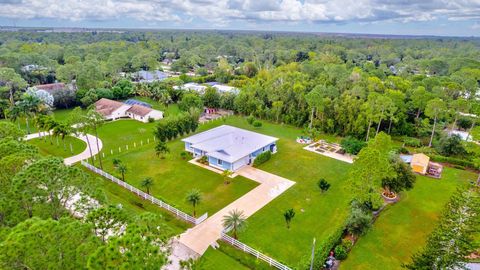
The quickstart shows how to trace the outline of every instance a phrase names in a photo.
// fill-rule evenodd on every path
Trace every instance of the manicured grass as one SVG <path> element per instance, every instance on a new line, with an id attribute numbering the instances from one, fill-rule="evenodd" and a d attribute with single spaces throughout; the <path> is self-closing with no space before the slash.
<path id="1" fill-rule="evenodd" d="M 320 242 L 325 239 L 343 223 L 347 216 L 350 197 L 348 192 L 346 179 L 350 165 L 346 163 L 304 150 L 304 146 L 295 142 L 296 137 L 302 135 L 302 131 L 298 128 L 289 126 L 270 123 L 263 121 L 263 127 L 256 129 L 249 125 L 243 117 L 230 117 L 224 123 L 273 136 L 278 137 L 278 153 L 273 155 L 271 160 L 260 166 L 260 169 L 285 177 L 296 182 L 294 186 L 249 218 L 246 230 L 239 234 L 239 240 L 292 267 L 297 266 L 302 259 L 308 257 L 311 251 L 311 244 L 314 237 Z M 283 215 L 284 211 L 291 208 L 295 209 L 296 215 L 291 224 L 291 228 L 287 229 Z M 319 178 L 325 178 L 331 185 L 331 189 L 322 195 L 317 185 Z M 336 138 L 332 136 L 326 136 L 322 138 L 332 141 Z"/>
<path id="2" fill-rule="evenodd" d="M 134 149 L 132 144 L 127 152 L 124 147 L 121 153 L 110 155 L 108 151 L 104 162 L 104 169 L 120 178 L 120 174 L 115 169 L 112 163 L 113 158 L 119 158 L 129 169 L 125 176 L 125 181 L 141 189 L 141 181 L 147 177 L 152 177 L 154 181 L 154 185 L 151 189 L 151 194 L 179 208 L 188 213 L 192 213 L 192 207 L 185 199 L 187 193 L 193 189 L 197 189 L 201 191 L 203 195 L 203 200 L 197 207 L 197 215 L 199 216 L 206 212 L 211 215 L 249 191 L 255 187 L 257 183 L 248 179 L 238 176 L 232 180 L 230 184 L 224 184 L 224 180 L 221 175 L 189 163 L 181 158 L 180 154 L 184 149 L 184 143 L 177 139 L 167 143 L 170 150 L 165 159 L 161 159 L 155 155 L 153 141 L 148 145 L 138 146 Z M 119 121 L 103 126 L 100 135 L 105 144 L 113 144 L 130 137 L 139 139 L 137 135 L 130 135 L 122 133 L 125 124 L 131 125 L 131 121 Z M 200 130 L 205 130 L 217 124 L 213 123 L 207 125 L 201 126 Z M 108 126 L 108 132 L 111 132 L 108 138 L 105 131 Z"/>
<path id="3" fill-rule="evenodd" d="M 159 110 L 164 112 L 164 117 L 170 116 L 174 116 L 180 114 L 181 112 L 177 104 L 171 104 L 167 106 L 159 102 L 147 97 L 133 97 L 133 99 L 134 99 L 145 102 L 151 105 L 153 109 Z"/>
<path id="4" fill-rule="evenodd" d="M 476 175 L 470 172 L 445 167 L 441 180 L 421 176 L 417 177 L 417 182 L 412 190 L 402 194 L 401 201 L 385 209 L 381 214 L 367 234 L 361 237 L 350 253 L 346 261 L 342 262 L 341 269 L 402 269 L 401 264 L 410 262 L 411 256 L 423 248 L 429 235 L 434 228 L 443 208 L 457 187 L 475 179 Z"/>
<path id="5" fill-rule="evenodd" d="M 129 149 L 134 149 L 134 142 L 138 148 L 142 143 L 146 145 L 148 141 L 153 146 L 154 130 L 156 123 L 145 123 L 129 119 L 123 119 L 121 120 L 106 122 L 98 128 L 98 136 L 102 139 L 103 145 L 102 151 L 107 155 L 111 155 L 110 149 L 114 151 L 114 153 L 118 154 L 120 146 L 122 151 L 126 151 L 126 145 L 128 145 Z"/>
<path id="6" fill-rule="evenodd" d="M 82 152 L 87 148 L 87 144 L 81 140 L 70 136 L 65 136 L 65 144 L 66 148 L 64 148 L 64 144 L 60 138 L 58 138 L 58 145 L 57 143 L 57 139 L 50 136 L 47 136 L 42 138 L 36 138 L 28 141 L 28 143 L 34 145 L 38 147 L 41 154 L 45 155 L 58 156 L 64 158 L 76 155 Z M 73 151 L 72 152 L 70 146 L 71 146 Z"/>
<path id="7" fill-rule="evenodd" d="M 198 263 L 199 269 L 203 269 L 207 270 L 214 269 L 223 269 L 240 270 L 244 270 L 251 269 L 237 261 L 227 254 L 223 252 L 218 249 L 209 248 L 203 255 Z"/>

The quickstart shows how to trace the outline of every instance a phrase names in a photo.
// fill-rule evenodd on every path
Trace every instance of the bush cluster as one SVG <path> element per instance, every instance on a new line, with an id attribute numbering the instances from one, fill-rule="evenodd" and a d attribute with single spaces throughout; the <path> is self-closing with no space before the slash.
<path id="1" fill-rule="evenodd" d="M 422 142 L 419 139 L 410 137 L 406 137 L 404 140 L 404 144 L 405 146 L 414 147 L 420 147 L 422 146 Z"/>
<path id="2" fill-rule="evenodd" d="M 165 141 L 173 139 L 180 135 L 186 134 L 192 132 L 196 130 L 198 126 L 198 119 L 190 114 L 182 114 L 178 116 L 166 118 L 161 121 L 159 121 L 154 132 L 155 136 L 161 141 Z"/>
<path id="3" fill-rule="evenodd" d="M 466 160 L 457 158 L 441 156 L 442 155 L 431 155 L 430 157 L 432 161 L 436 162 L 440 162 L 449 163 L 453 165 L 469 168 L 474 169 L 478 169 L 478 168 L 473 162 Z"/>
<path id="4" fill-rule="evenodd" d="M 270 159 L 271 157 L 271 152 L 269 151 L 265 151 L 257 156 L 254 161 L 254 166 L 258 166 L 264 163 Z"/>

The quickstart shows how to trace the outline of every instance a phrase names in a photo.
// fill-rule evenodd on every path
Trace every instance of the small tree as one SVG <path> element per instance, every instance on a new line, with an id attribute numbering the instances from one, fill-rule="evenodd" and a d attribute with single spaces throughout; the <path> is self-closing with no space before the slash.
<path id="1" fill-rule="evenodd" d="M 361 207 L 354 205 L 351 210 L 351 212 L 346 224 L 347 231 L 353 236 L 357 236 L 361 235 L 371 226 L 372 218 L 373 218 L 371 214 L 367 212 L 364 211 Z"/>
<path id="2" fill-rule="evenodd" d="M 295 214 L 295 213 L 294 209 L 289 209 L 285 211 L 283 215 L 285 219 L 286 224 L 288 229 L 290 228 L 290 223 L 293 218 L 294 218 Z"/>
<path id="3" fill-rule="evenodd" d="M 237 209 L 233 209 L 235 210 L 231 210 L 228 214 L 223 217 L 223 224 L 224 228 L 229 228 L 232 230 L 234 239 L 238 239 L 238 232 L 245 228 L 246 224 L 246 219 L 243 213 L 244 212 Z"/>
<path id="4" fill-rule="evenodd" d="M 128 170 L 126 165 L 122 163 L 120 163 L 117 167 L 118 172 L 121 173 L 122 177 L 122 181 L 125 181 L 125 174 Z"/>
<path id="5" fill-rule="evenodd" d="M 183 159 L 181 160 L 185 160 L 187 158 L 188 154 L 186 151 L 182 151 L 180 154 L 180 157 Z"/>
<path id="6" fill-rule="evenodd" d="M 341 145 L 345 152 L 350 154 L 355 155 L 359 153 L 361 149 L 367 145 L 367 143 L 363 141 L 350 136 L 348 136 L 341 141 Z"/>
<path id="7" fill-rule="evenodd" d="M 193 215 L 195 218 L 196 214 L 196 206 L 200 203 L 202 199 L 202 195 L 200 191 L 195 189 L 189 192 L 186 197 L 187 202 L 189 202 L 193 207 Z"/>
<path id="8" fill-rule="evenodd" d="M 161 157 L 159 158 L 163 159 L 165 158 L 165 154 L 170 152 L 170 151 L 165 141 L 159 140 L 155 147 L 155 150 L 157 157 Z"/>
<path id="9" fill-rule="evenodd" d="M 392 164 L 392 166 L 396 173 L 396 175 L 385 178 L 382 181 L 382 186 L 388 193 L 393 192 L 397 193 L 404 190 L 409 190 L 413 187 L 416 180 L 416 176 L 408 165 L 399 159 L 395 159 Z"/>
<path id="10" fill-rule="evenodd" d="M 224 179 L 224 184 L 228 184 L 230 183 L 230 179 L 232 178 L 230 178 L 233 173 L 232 171 L 228 170 L 224 170 L 222 173 L 222 175 Z"/>
<path id="11" fill-rule="evenodd" d="M 252 127 L 258 128 L 262 127 L 262 122 L 255 120 L 257 121 L 254 121 L 252 125 L 254 126 Z"/>
<path id="12" fill-rule="evenodd" d="M 149 194 L 150 194 L 150 188 L 152 187 L 154 183 L 152 178 L 150 177 L 146 177 L 146 178 L 142 180 L 141 184 L 142 188 L 145 188 L 146 189 L 146 193 Z"/>
<path id="13" fill-rule="evenodd" d="M 326 191 L 330 188 L 331 185 L 326 180 L 322 178 L 322 179 L 319 180 L 317 184 L 320 189 L 322 193 Z"/>

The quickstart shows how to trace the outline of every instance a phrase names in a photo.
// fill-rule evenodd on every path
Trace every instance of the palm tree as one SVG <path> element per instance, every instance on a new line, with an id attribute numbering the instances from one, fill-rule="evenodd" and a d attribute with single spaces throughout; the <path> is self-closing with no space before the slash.
<path id="1" fill-rule="evenodd" d="M 294 209 L 289 209 L 285 211 L 284 214 L 283 213 L 286 223 L 288 230 L 290 227 L 290 223 L 294 216 L 295 216 L 295 212 Z"/>
<path id="2" fill-rule="evenodd" d="M 189 202 L 193 207 L 193 215 L 195 218 L 196 214 L 196 206 L 200 203 L 202 199 L 202 195 L 200 191 L 195 189 L 189 192 L 186 197 L 187 202 Z"/>
<path id="3" fill-rule="evenodd" d="M 170 152 L 170 151 L 166 143 L 167 142 L 161 141 L 163 140 L 158 140 L 158 142 L 155 147 L 155 151 L 158 158 L 159 155 L 161 159 L 163 159 L 165 158 L 165 154 Z"/>
<path id="4" fill-rule="evenodd" d="M 65 137 L 71 133 L 71 129 L 69 125 L 67 123 L 63 122 L 60 122 L 53 130 L 53 135 L 57 137 L 60 136 L 63 144 L 64 150 L 66 151 Z"/>
<path id="5" fill-rule="evenodd" d="M 126 165 L 124 164 L 119 164 L 117 168 L 118 172 L 121 173 L 122 177 L 122 181 L 126 182 L 125 181 L 125 174 L 128 170 Z"/>
<path id="6" fill-rule="evenodd" d="M 233 173 L 232 171 L 228 170 L 224 170 L 222 173 L 222 175 L 224 179 L 224 184 L 228 184 L 230 183 L 230 179 L 232 178 L 230 178 Z"/>
<path id="7" fill-rule="evenodd" d="M 54 117 L 48 116 L 47 117 L 45 125 L 48 131 L 55 129 L 55 128 L 59 123 L 55 121 Z M 50 143 L 53 144 L 52 138 L 54 137 L 52 136 L 50 136 Z M 49 134 L 52 135 L 54 134 Z"/>
<path id="8" fill-rule="evenodd" d="M 8 118 L 13 122 L 17 122 L 17 123 L 20 130 L 20 121 L 16 121 L 20 118 L 21 112 L 22 114 L 20 107 L 18 106 L 13 106 L 9 108 L 7 112 Z"/>
<path id="9" fill-rule="evenodd" d="M 227 215 L 223 217 L 223 224 L 224 228 L 229 228 L 232 230 L 234 239 L 237 239 L 238 237 L 237 235 L 239 231 L 241 231 L 246 225 L 246 217 L 244 216 L 243 211 L 242 211 L 235 209 L 231 211 Z"/>
<path id="10" fill-rule="evenodd" d="M 89 122 L 94 132 L 96 137 L 96 141 L 97 149 L 100 150 L 99 144 L 98 131 L 97 132 L 98 127 L 102 125 L 105 121 L 103 115 L 102 115 L 96 111 L 94 107 L 91 107 L 87 113 L 87 117 L 90 121 Z M 100 168 L 103 169 L 102 159 L 100 154 L 98 155 L 99 159 Z"/>
<path id="11" fill-rule="evenodd" d="M 117 168 L 122 162 L 121 160 L 117 158 L 113 158 L 112 163 L 115 168 Z"/>
<path id="12" fill-rule="evenodd" d="M 142 180 L 141 184 L 141 188 L 142 187 L 146 189 L 146 193 L 149 194 L 150 194 L 150 188 L 153 186 L 154 182 L 153 184 L 153 179 L 150 177 L 146 177 L 146 178 Z"/>

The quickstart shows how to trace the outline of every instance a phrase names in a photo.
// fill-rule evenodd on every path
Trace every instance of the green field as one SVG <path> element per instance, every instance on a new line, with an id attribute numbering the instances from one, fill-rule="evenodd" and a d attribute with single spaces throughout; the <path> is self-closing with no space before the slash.
<path id="1" fill-rule="evenodd" d="M 38 147 L 41 154 L 46 155 L 57 156 L 65 158 L 71 156 L 76 155 L 82 152 L 87 148 L 87 144 L 83 141 L 79 139 L 70 136 L 66 136 L 63 144 L 61 138 L 54 138 L 50 136 L 47 136 L 42 138 L 36 138 L 28 141 L 28 143 L 34 145 Z M 63 146 L 65 142 L 65 147 Z"/>
<path id="2" fill-rule="evenodd" d="M 476 175 L 470 172 L 445 167 L 441 180 L 421 176 L 417 177 L 417 182 L 412 190 L 403 193 L 401 201 L 385 209 L 381 214 L 367 234 L 361 237 L 350 253 L 346 261 L 341 263 L 341 269 L 402 269 L 401 264 L 410 262 L 411 255 L 422 249 L 428 236 L 436 225 L 437 220 L 447 202 L 457 187 L 470 181 L 476 179 Z"/>
<path id="3" fill-rule="evenodd" d="M 120 132 L 124 130 L 137 130 L 143 128 L 149 128 L 151 137 L 153 128 L 150 124 L 146 124 L 131 120 L 123 120 L 105 124 L 99 131 L 99 135 L 107 147 L 114 147 L 118 152 L 111 155 L 107 149 L 104 161 L 104 169 L 120 178 L 120 174 L 116 172 L 112 163 L 113 158 L 119 158 L 129 169 L 125 176 L 127 182 L 139 188 L 142 180 L 147 177 L 153 177 L 154 185 L 151 190 L 151 194 L 189 213 L 193 212 L 192 207 L 185 199 L 187 193 L 193 189 L 199 189 L 203 194 L 203 200 L 197 208 L 197 216 L 206 212 L 212 214 L 257 186 L 257 182 L 238 176 L 229 184 L 224 184 L 224 180 L 221 175 L 189 163 L 181 158 L 180 154 L 184 149 L 184 143 L 177 139 L 167 143 L 170 151 L 163 160 L 155 155 L 153 137 L 148 145 L 134 147 L 131 143 L 128 151 L 125 151 L 125 145 L 119 154 L 115 143 L 121 144 L 135 140 L 139 141 L 146 132 Z M 201 126 L 199 130 L 206 130 L 219 123 L 217 122 Z"/>

